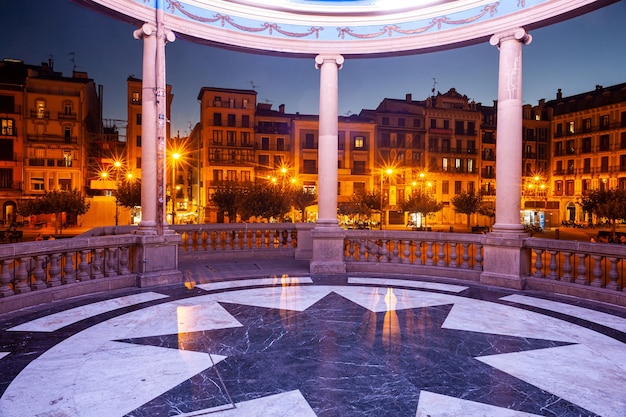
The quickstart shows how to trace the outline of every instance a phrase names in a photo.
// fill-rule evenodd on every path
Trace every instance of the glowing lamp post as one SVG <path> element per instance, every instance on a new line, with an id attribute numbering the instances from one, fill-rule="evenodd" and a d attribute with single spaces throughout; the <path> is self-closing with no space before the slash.
<path id="1" fill-rule="evenodd" d="M 177 163 L 181 156 L 181 154 L 175 151 L 172 155 L 172 184 L 170 188 L 171 192 L 172 212 L 172 224 L 176 224 L 176 195 L 177 189 L 175 185 L 176 173 Z"/>

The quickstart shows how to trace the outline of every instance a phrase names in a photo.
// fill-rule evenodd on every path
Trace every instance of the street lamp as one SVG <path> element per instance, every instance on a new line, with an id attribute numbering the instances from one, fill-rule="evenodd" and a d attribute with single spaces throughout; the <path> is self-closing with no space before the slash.
<path id="1" fill-rule="evenodd" d="M 115 177 L 116 185 L 116 192 L 117 194 L 119 192 L 119 171 L 122 166 L 122 162 L 118 160 L 115 160 L 113 164 L 116 175 Z M 119 222 L 119 203 L 118 198 L 116 193 L 116 195 L 115 200 L 115 225 L 117 226 Z"/>
<path id="2" fill-rule="evenodd" d="M 176 224 L 176 194 L 177 190 L 175 184 L 176 179 L 176 175 L 177 161 L 181 158 L 181 154 L 175 151 L 172 155 L 172 184 L 170 188 L 171 193 L 172 211 L 172 224 Z"/>

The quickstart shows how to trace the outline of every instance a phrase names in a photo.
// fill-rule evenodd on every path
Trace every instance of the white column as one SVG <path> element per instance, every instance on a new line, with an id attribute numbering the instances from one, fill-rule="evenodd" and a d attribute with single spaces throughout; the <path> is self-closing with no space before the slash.
<path id="1" fill-rule="evenodd" d="M 320 92 L 319 125 L 318 172 L 318 225 L 324 227 L 338 227 L 337 215 L 338 147 L 338 71 L 342 66 L 344 59 L 342 55 L 319 55 L 315 57 L 316 68 L 320 69 Z"/>
<path id="2" fill-rule="evenodd" d="M 528 45 L 533 38 L 522 28 L 516 28 L 510 31 L 493 35 L 490 40 L 490 44 L 498 47 L 500 52 L 499 65 L 497 116 L 496 167 L 496 220 L 492 230 L 497 233 L 519 233 L 524 230 L 520 220 L 520 211 L 522 167 L 522 45 Z"/>
<path id="3" fill-rule="evenodd" d="M 157 177 L 156 173 L 157 135 L 156 122 L 157 116 L 156 93 L 156 70 L 155 66 L 157 45 L 156 28 L 146 22 L 141 28 L 136 30 L 133 34 L 136 39 L 143 39 L 142 88 L 142 125 L 141 129 L 142 139 L 141 158 L 142 182 L 141 193 L 142 219 L 137 228 L 144 234 L 156 234 L 157 216 Z"/>

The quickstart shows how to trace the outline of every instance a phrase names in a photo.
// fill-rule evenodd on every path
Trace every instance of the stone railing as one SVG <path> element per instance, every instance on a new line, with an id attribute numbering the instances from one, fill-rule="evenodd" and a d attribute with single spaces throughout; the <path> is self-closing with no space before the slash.
<path id="1" fill-rule="evenodd" d="M 483 268 L 483 255 L 481 239 L 481 235 L 458 233 L 428 232 L 347 230 L 345 240 L 345 258 L 347 272 L 363 272 L 404 273 L 450 277 L 478 281 Z"/>
<path id="2" fill-rule="evenodd" d="M 180 236 L 174 234 L 167 236 L 128 234 L 108 235 L 99 231 L 89 236 L 82 236 L 74 238 L 0 245 L 0 314 L 30 306 L 52 302 L 58 300 L 91 293 L 129 287 L 143 287 L 180 282 L 182 274 L 178 269 L 177 258 Z"/>
<path id="3" fill-rule="evenodd" d="M 132 262 L 137 243 L 136 237 L 132 235 L 119 235 L 94 238 L 76 238 L 37 242 L 27 242 L 10 245 L 0 245 L 0 312 L 15 310 L 26 306 L 51 302 L 56 300 L 98 291 L 102 291 L 137 285 L 135 268 Z"/>
<path id="4" fill-rule="evenodd" d="M 298 259 L 308 259 L 311 253 L 303 253 L 308 245 L 300 243 L 303 239 L 310 240 L 310 231 L 314 226 L 310 224 L 274 223 L 233 223 L 231 224 L 213 224 L 179 225 L 169 226 L 181 235 L 180 257 L 184 259 L 196 259 L 201 256 L 226 259 L 231 258 L 270 257 L 294 257 Z"/>
<path id="5" fill-rule="evenodd" d="M 626 280 L 626 246 L 617 244 L 610 244 L 534 238 L 525 238 L 524 247 L 528 252 L 527 259 L 529 263 L 526 278 L 526 288 L 550 292 L 555 292 L 573 295 L 626 306 L 626 294 L 623 290 Z"/>

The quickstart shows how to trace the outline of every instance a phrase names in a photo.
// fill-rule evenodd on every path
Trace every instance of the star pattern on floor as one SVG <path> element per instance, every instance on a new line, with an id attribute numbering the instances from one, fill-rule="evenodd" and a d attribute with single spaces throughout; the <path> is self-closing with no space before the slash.
<path id="1" fill-rule="evenodd" d="M 234 327 L 117 340 L 124 343 L 206 353 L 223 359 L 128 414 L 133 417 L 167 415 L 172 410 L 185 413 L 227 406 L 230 402 L 239 403 L 297 390 L 301 393 L 317 416 L 415 416 L 421 393 L 427 392 L 536 415 L 589 416 L 594 414 L 553 394 L 508 374 L 477 359 L 481 357 L 559 347 L 572 344 L 565 342 L 444 328 L 443 324 L 452 308 L 451 304 L 411 308 L 395 309 L 393 291 L 386 294 L 387 311 L 372 311 L 334 292 L 330 292 L 302 311 L 273 308 L 220 301 L 220 305 L 242 325 Z"/>

